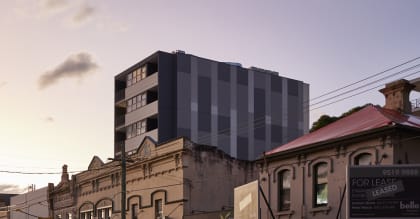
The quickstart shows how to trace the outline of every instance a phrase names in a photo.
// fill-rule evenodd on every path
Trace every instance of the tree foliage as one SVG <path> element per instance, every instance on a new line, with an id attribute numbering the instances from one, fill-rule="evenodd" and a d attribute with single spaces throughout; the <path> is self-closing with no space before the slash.
<path id="1" fill-rule="evenodd" d="M 310 131 L 311 132 L 312 132 L 330 124 L 340 119 L 352 114 L 352 113 L 356 112 L 370 104 L 366 104 L 366 105 L 355 107 L 344 113 L 340 116 L 338 117 L 326 115 L 322 115 L 318 120 L 313 123 L 311 128 Z"/>

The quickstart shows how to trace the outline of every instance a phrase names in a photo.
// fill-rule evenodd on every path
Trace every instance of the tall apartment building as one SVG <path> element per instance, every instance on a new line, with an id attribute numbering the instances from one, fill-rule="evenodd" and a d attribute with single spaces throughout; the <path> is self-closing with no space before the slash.
<path id="1" fill-rule="evenodd" d="M 306 110 L 309 96 L 309 85 L 297 80 L 282 77 L 275 72 L 253 67 L 243 68 L 240 64 L 214 61 L 188 54 L 182 51 L 170 53 L 158 51 L 115 76 L 115 144 L 114 151 L 116 156 L 121 153 L 121 145 L 125 144 L 126 151 L 136 150 L 146 135 L 160 143 L 179 136 L 186 136 L 196 143 L 216 146 L 233 157 L 241 159 L 251 160 L 276 146 L 283 144 L 308 132 L 309 122 L 309 114 Z"/>

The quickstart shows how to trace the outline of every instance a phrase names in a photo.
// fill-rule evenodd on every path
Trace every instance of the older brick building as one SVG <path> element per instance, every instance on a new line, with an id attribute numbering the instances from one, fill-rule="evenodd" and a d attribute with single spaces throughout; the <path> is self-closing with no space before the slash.
<path id="1" fill-rule="evenodd" d="M 416 164 L 420 163 L 420 117 L 411 115 L 411 107 L 408 101 L 410 90 L 415 87 L 406 80 L 400 80 L 386 85 L 381 91 L 385 95 L 386 101 L 384 108 L 370 105 L 348 116 L 329 125 L 270 151 L 257 162 L 261 165 L 259 180 L 265 194 L 268 194 L 269 204 L 276 218 L 346 218 L 347 213 L 345 197 L 340 206 L 340 201 L 346 193 L 346 175 L 347 167 L 353 165 L 379 165 Z M 261 204 L 262 210 L 262 219 L 271 218 L 266 204 Z"/>
<path id="2" fill-rule="evenodd" d="M 128 155 L 128 160 L 133 161 L 127 164 L 127 177 L 126 182 L 127 194 L 127 219 L 150 218 L 217 218 L 233 208 L 233 191 L 234 187 L 256 179 L 257 175 L 252 162 L 234 159 L 222 151 L 214 147 L 199 145 L 192 142 L 185 138 L 180 138 L 157 145 L 151 138 L 145 138 L 138 149 L 133 153 Z M 94 156 L 87 170 L 72 176 L 70 181 L 67 171 L 67 167 L 64 167 L 61 182 L 56 186 L 50 185 L 50 195 L 49 199 L 52 207 L 51 211 L 55 218 L 71 219 L 112 218 L 121 218 L 121 168 L 119 160 L 106 163 Z"/>

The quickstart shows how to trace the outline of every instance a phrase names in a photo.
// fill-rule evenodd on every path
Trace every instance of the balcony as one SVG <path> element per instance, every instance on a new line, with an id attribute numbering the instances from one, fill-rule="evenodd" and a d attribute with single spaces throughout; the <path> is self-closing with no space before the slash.
<path id="1" fill-rule="evenodd" d="M 125 115 L 125 122 L 128 124 L 141 120 L 145 119 L 154 115 L 158 113 L 158 101 L 155 101 L 135 110 L 126 114 Z"/>
<path id="2" fill-rule="evenodd" d="M 127 87 L 125 90 L 125 98 L 131 98 L 139 94 L 140 93 L 146 92 L 146 91 L 155 87 L 158 85 L 158 72 L 156 72 L 136 83 L 131 86 Z"/>

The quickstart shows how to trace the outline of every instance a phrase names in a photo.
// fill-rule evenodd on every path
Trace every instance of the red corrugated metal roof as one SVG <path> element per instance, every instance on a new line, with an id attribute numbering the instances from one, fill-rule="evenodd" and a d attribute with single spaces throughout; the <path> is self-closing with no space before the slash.
<path id="1" fill-rule="evenodd" d="M 420 118 L 412 115 L 404 115 L 392 110 L 385 109 L 380 107 L 369 105 L 359 111 L 352 114 L 326 126 L 311 133 L 305 135 L 265 153 L 267 155 L 273 154 L 293 149 L 304 147 L 312 144 L 334 139 L 374 129 L 397 124 L 420 128 Z"/>

